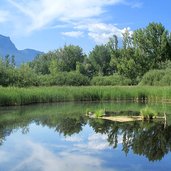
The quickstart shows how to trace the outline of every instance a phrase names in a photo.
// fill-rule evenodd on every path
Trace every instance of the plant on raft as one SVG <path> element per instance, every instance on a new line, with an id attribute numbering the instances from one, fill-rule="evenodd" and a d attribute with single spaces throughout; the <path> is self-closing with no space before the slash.
<path id="1" fill-rule="evenodd" d="M 151 108 L 147 106 L 146 107 L 140 110 L 140 114 L 144 120 L 156 118 L 158 114 L 158 113 Z"/>
<path id="2" fill-rule="evenodd" d="M 101 117 L 105 115 L 105 110 L 103 109 L 99 109 L 101 110 L 97 110 L 93 113 L 95 113 L 95 117 Z"/>

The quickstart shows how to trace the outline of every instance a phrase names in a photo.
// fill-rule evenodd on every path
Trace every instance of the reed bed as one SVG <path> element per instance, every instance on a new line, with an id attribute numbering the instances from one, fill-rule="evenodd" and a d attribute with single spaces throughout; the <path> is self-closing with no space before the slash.
<path id="1" fill-rule="evenodd" d="M 58 87 L 54 86 L 56 87 L 34 87 L 24 88 L 10 87 L 4 88 L 6 87 L 0 87 L 0 106 L 6 106 L 25 105 L 37 103 L 49 103 L 54 102 L 77 101 L 120 101 L 127 100 L 139 102 L 143 101 L 150 102 L 171 102 L 171 87 L 161 87 L 139 86 L 115 86 L 98 86 L 68 87 L 70 86 L 62 87 Z"/>

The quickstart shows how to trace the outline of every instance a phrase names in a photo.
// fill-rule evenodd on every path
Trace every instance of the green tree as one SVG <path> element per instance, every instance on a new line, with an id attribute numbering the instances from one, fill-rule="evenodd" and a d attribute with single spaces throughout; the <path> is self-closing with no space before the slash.
<path id="1" fill-rule="evenodd" d="M 64 48 L 61 48 L 55 51 L 57 63 L 57 67 L 58 67 L 60 72 L 65 71 L 69 72 L 70 71 L 74 71 L 76 70 L 76 66 L 77 62 L 82 63 L 84 62 L 85 54 L 84 54 L 82 49 L 78 46 L 71 45 L 67 46 L 65 44 Z"/>
<path id="2" fill-rule="evenodd" d="M 39 84 L 39 80 L 37 75 L 28 64 L 22 64 L 18 70 L 18 74 L 17 83 L 16 82 L 17 86 L 23 87 L 34 86 L 38 86 Z"/>
<path id="3" fill-rule="evenodd" d="M 123 49 L 128 49 L 132 47 L 132 38 L 131 33 L 128 29 L 124 29 L 126 30 L 122 33 L 123 39 L 122 38 L 123 44 Z"/>
<path id="4" fill-rule="evenodd" d="M 156 69 L 160 67 L 161 63 L 167 60 L 170 60 L 171 56 L 170 55 L 170 51 L 171 47 L 169 43 L 169 36 L 168 32 L 165 28 L 161 23 L 151 23 L 145 28 L 136 30 L 133 34 L 133 43 L 136 50 L 136 52 L 137 60 L 141 62 L 141 65 L 145 67 L 147 72 L 150 69 Z"/>
<path id="5" fill-rule="evenodd" d="M 14 69 L 16 65 L 15 59 L 15 56 L 13 54 L 11 57 L 11 65 Z"/>
<path id="6" fill-rule="evenodd" d="M 118 37 L 116 35 L 112 35 L 114 36 L 110 37 L 108 42 L 107 45 L 112 53 L 113 52 L 114 52 L 118 50 Z"/>
<path id="7" fill-rule="evenodd" d="M 51 75 L 54 76 L 58 73 L 59 69 L 58 70 L 58 65 L 57 60 L 53 59 L 50 64 L 49 69 Z"/>
<path id="8" fill-rule="evenodd" d="M 111 55 L 109 49 L 106 45 L 96 45 L 94 49 L 90 52 L 89 58 L 90 62 L 92 65 L 94 69 L 96 75 L 109 75 L 111 71 L 110 66 Z"/>
<path id="9" fill-rule="evenodd" d="M 45 74 L 50 74 L 50 72 L 49 68 L 52 60 L 56 58 L 55 53 L 50 51 L 50 52 L 37 56 L 33 61 L 29 63 L 29 66 L 36 72 L 34 73 L 40 74 L 47 75 Z"/>

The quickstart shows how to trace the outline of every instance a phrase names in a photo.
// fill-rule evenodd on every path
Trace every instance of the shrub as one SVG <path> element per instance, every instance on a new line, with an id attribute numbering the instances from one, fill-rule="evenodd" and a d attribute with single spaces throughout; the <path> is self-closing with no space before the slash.
<path id="1" fill-rule="evenodd" d="M 123 76 L 117 75 L 119 74 L 115 74 L 111 76 L 101 76 L 93 77 L 93 79 L 91 81 L 91 85 L 99 85 L 104 86 L 113 85 L 111 86 L 120 85 L 129 85 L 131 84 L 131 80 Z"/>
<path id="2" fill-rule="evenodd" d="M 157 116 L 157 112 L 155 111 L 151 108 L 147 106 L 146 107 L 140 110 L 140 114 L 144 120 L 148 119 L 148 120 L 156 117 Z"/>
<path id="3" fill-rule="evenodd" d="M 101 117 L 105 115 L 105 110 L 103 109 L 99 109 L 101 110 L 96 110 L 95 113 L 95 117 Z"/>
<path id="4" fill-rule="evenodd" d="M 138 84 L 141 85 L 157 86 L 170 86 L 171 84 L 171 69 L 167 69 L 165 70 L 152 70 L 146 73 L 143 77 L 140 83 Z"/>
<path id="5" fill-rule="evenodd" d="M 148 72 L 143 76 L 143 77 L 140 83 L 138 84 L 141 85 L 150 85 L 148 86 L 160 85 L 160 82 L 162 78 L 165 74 L 165 71 L 163 70 L 152 70 Z"/>
<path id="6" fill-rule="evenodd" d="M 58 73 L 52 78 L 51 85 L 66 85 L 70 86 L 68 85 L 77 86 L 88 85 L 90 84 L 89 81 L 88 77 L 85 76 L 77 72 L 60 72 L 62 73 Z"/>

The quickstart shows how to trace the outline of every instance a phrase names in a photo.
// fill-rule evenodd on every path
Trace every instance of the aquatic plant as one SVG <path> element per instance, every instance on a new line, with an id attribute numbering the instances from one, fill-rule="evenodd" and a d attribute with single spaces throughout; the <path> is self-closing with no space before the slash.
<path id="1" fill-rule="evenodd" d="M 68 86 L 54 86 L 50 87 L 31 87 L 27 88 L 5 87 L 0 87 L 0 106 L 23 105 L 38 103 L 64 102 L 69 101 L 123 101 L 130 100 L 128 101 L 141 102 L 160 102 L 171 101 L 171 87 L 165 87 L 135 86 L 82 86 L 78 87 Z"/>
<path id="2" fill-rule="evenodd" d="M 158 113 L 150 107 L 146 106 L 146 107 L 140 110 L 140 114 L 144 120 L 147 120 L 152 119 L 157 117 Z"/>
<path id="3" fill-rule="evenodd" d="M 105 115 L 105 110 L 103 109 L 99 109 L 101 110 L 97 110 L 93 113 L 95 113 L 95 117 L 101 117 Z"/>

